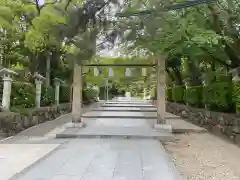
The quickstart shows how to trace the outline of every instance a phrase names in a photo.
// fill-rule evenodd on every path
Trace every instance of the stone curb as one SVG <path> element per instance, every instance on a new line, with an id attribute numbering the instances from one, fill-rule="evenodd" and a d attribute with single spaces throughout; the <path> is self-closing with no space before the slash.
<path id="1" fill-rule="evenodd" d="M 113 112 L 158 112 L 155 110 L 146 110 L 148 109 L 144 110 L 129 110 L 125 109 L 127 110 L 113 109 L 94 109 L 91 111 L 106 111 L 110 112 L 108 111 Z"/>
<path id="2" fill-rule="evenodd" d="M 106 105 L 102 104 L 104 105 L 100 105 L 100 107 L 115 107 L 113 108 L 117 107 L 115 108 L 120 107 L 131 108 L 135 107 L 133 108 L 154 108 L 154 106 L 144 106 L 134 105 L 130 106 L 132 105 L 128 106 L 123 106 L 119 105 L 115 106 L 110 105 Z"/>
<path id="3" fill-rule="evenodd" d="M 158 140 L 162 142 L 167 142 L 175 140 L 173 135 L 169 133 L 169 135 L 159 136 L 151 136 L 133 135 L 118 135 L 104 134 L 106 135 L 100 134 L 66 134 L 62 133 L 64 134 L 58 134 L 57 133 L 56 138 L 88 138 L 105 139 L 110 139 L 114 138 L 114 139 L 118 138 L 119 139 L 151 139 Z"/>
<path id="4" fill-rule="evenodd" d="M 7 137 L 1 140 L 0 139 L 0 144 L 1 144 L 8 140 L 13 138 L 15 136 L 9 136 L 11 137 Z"/>
<path id="5" fill-rule="evenodd" d="M 183 128 L 178 128 L 173 126 L 172 129 L 172 133 L 176 134 L 180 134 L 193 133 L 200 133 L 198 134 L 203 133 L 208 133 L 208 130 L 203 128 L 204 129 L 189 129 L 185 128 L 187 129 Z"/>
<path id="6" fill-rule="evenodd" d="M 112 118 L 117 119 L 156 119 L 156 117 L 154 116 L 105 116 L 97 115 L 99 116 L 94 116 L 88 115 L 90 116 L 84 116 L 83 114 L 82 118 L 94 118 L 98 119 L 99 117 L 99 119 L 106 118 L 110 118 L 114 119 Z"/>

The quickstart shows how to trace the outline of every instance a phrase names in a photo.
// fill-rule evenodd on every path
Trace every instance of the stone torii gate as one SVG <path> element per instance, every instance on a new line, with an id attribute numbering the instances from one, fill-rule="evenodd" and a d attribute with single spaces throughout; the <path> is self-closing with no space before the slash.
<path id="1" fill-rule="evenodd" d="M 161 97 L 161 94 L 164 96 L 165 93 L 161 93 L 160 94 L 161 85 L 164 86 L 165 84 L 165 76 L 161 78 L 161 76 L 165 74 L 164 72 L 165 70 L 165 60 L 161 60 L 159 58 L 155 64 L 132 64 L 124 63 L 126 64 L 121 63 L 103 64 L 85 64 L 81 66 L 81 69 L 82 69 L 83 66 L 90 67 L 143 67 L 141 68 L 148 67 L 155 67 L 156 71 L 156 82 L 157 96 L 157 100 L 156 104 L 157 108 L 157 125 L 161 125 L 165 124 L 166 123 L 164 119 L 161 116 L 161 111 L 162 109 L 165 110 L 165 103 L 163 104 L 160 102 L 164 99 L 165 101 L 165 97 Z M 73 120 L 73 126 L 76 127 L 81 127 L 83 126 L 83 122 L 81 121 L 82 109 L 82 84 L 83 86 L 82 70 L 81 70 L 81 74 L 79 79 L 77 80 L 80 81 L 80 87 L 79 91 L 80 95 L 77 99 L 73 99 L 72 106 L 72 112 L 73 116 L 74 114 L 80 116 L 78 121 L 77 122 Z M 161 80 L 164 80 L 164 82 L 161 82 Z M 155 127 L 158 128 L 157 126 Z"/>

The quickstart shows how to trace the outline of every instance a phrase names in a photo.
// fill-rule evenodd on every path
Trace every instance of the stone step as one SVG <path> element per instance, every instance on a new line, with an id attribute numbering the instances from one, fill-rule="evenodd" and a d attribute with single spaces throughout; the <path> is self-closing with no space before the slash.
<path id="1" fill-rule="evenodd" d="M 121 116 L 115 115 L 117 116 L 107 115 L 82 115 L 82 118 L 89 118 L 94 119 L 103 118 L 107 118 L 112 119 L 116 118 L 120 119 L 118 118 L 125 119 L 156 119 L 156 116 Z"/>
<path id="2" fill-rule="evenodd" d="M 169 131 L 161 130 L 156 130 L 152 128 L 138 127 L 118 127 L 112 126 L 114 127 L 107 126 L 109 127 L 103 126 L 97 126 L 93 127 L 87 127 L 79 129 L 80 128 L 68 128 L 64 131 L 56 135 L 57 138 L 110 138 L 131 139 L 155 139 L 161 141 L 172 141 L 173 139 L 173 135 Z"/>
<path id="3" fill-rule="evenodd" d="M 114 104 L 127 104 L 134 105 L 132 104 L 140 105 L 141 104 L 142 105 L 147 104 L 145 105 L 150 105 L 150 103 L 148 104 L 149 103 L 139 102 L 106 102 L 103 104 L 111 104 L 109 105 Z"/>
<path id="4" fill-rule="evenodd" d="M 134 104 L 136 105 L 126 104 L 120 104 L 116 105 L 112 104 L 101 104 L 100 107 L 124 107 L 129 108 L 133 107 L 138 108 L 154 108 L 154 106 L 152 105 L 139 105 L 141 104 L 138 105 Z"/>
<path id="5" fill-rule="evenodd" d="M 93 109 L 92 111 L 109 111 L 124 112 L 156 112 L 156 109 L 108 109 L 101 108 L 97 109 Z"/>

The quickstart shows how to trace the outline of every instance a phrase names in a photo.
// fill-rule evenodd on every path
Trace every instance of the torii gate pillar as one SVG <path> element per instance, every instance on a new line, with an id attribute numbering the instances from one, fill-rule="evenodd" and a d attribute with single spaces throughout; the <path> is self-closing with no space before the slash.
<path id="1" fill-rule="evenodd" d="M 82 98 L 83 80 L 82 65 L 80 64 L 75 64 L 74 69 L 73 76 L 73 80 L 72 97 L 72 123 L 67 124 L 67 127 L 71 127 L 78 128 L 78 127 L 80 128 L 84 126 L 84 122 L 83 124 L 81 117 L 82 113 L 82 106 L 83 106 L 82 102 Z"/>
<path id="2" fill-rule="evenodd" d="M 158 59 L 157 60 L 157 64 L 156 68 L 157 76 L 156 80 L 157 82 L 157 100 L 156 107 L 157 105 L 157 124 L 166 124 L 165 119 L 162 118 L 161 114 L 161 110 L 164 111 L 165 111 L 165 97 L 160 97 L 165 95 L 165 93 L 161 90 L 164 88 L 165 82 L 165 77 L 160 77 L 163 76 L 164 76 L 165 72 L 164 73 L 165 67 L 165 59 L 160 59 L 160 58 Z M 164 57 L 160 57 L 162 58 Z M 164 82 L 161 82 L 162 81 Z"/>

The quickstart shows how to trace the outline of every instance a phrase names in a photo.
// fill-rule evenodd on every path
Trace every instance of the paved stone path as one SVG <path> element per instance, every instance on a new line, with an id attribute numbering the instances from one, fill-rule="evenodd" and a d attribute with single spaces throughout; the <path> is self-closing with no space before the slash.
<path id="1" fill-rule="evenodd" d="M 122 137 L 130 139 L 131 138 L 141 138 L 146 139 L 144 138 L 157 139 L 162 141 L 171 140 L 173 138 L 172 134 L 166 131 L 156 130 L 152 128 L 153 126 L 152 121 L 149 121 L 150 117 L 156 122 L 156 114 L 152 114 L 152 116 L 148 117 L 144 116 L 143 112 L 132 112 L 129 110 L 138 108 L 139 110 L 143 108 L 144 105 L 148 106 L 152 108 L 154 107 L 149 103 L 147 104 L 142 102 L 142 104 L 135 104 L 133 108 L 132 106 L 126 108 L 127 104 L 122 104 L 126 111 L 125 112 L 103 111 L 95 111 L 86 113 L 83 117 L 83 121 L 86 125 L 85 129 L 71 128 L 67 129 L 63 132 L 57 135 L 57 137 L 62 138 L 71 138 L 75 137 L 82 138 L 94 138 L 99 137 L 103 138 L 116 137 Z M 101 108 L 107 109 L 110 108 L 103 105 L 101 105 Z M 133 105 L 133 102 L 130 104 Z M 115 107 L 115 104 L 112 105 Z"/>
<path id="2" fill-rule="evenodd" d="M 152 140 L 120 140 L 108 139 L 110 140 L 102 139 L 77 139 L 62 145 L 60 149 L 35 166 L 34 166 L 25 172 L 16 176 L 11 180 L 80 180 L 175 180 L 179 179 L 178 173 L 175 170 L 166 154 L 163 154 L 164 150 L 159 142 Z"/>
<path id="3" fill-rule="evenodd" d="M 0 144 L 0 179 L 3 180 L 7 180 L 11 178 L 14 174 L 18 173 L 25 168 L 29 166 L 53 150 L 58 147 L 58 144 L 7 144 Z"/>
<path id="4" fill-rule="evenodd" d="M 88 139 L 90 138 L 60 139 L 46 139 L 41 141 L 46 145 L 56 145 L 53 151 L 39 161 L 28 168 L 12 177 L 10 180 L 181 180 L 180 176 L 164 149 L 162 145 L 159 141 L 151 139 L 125 139 L 121 138 L 102 139 L 100 138 Z M 127 119 L 121 118 L 122 114 L 131 114 L 131 116 L 144 116 L 142 112 L 109 112 L 105 111 L 99 113 L 104 116 L 109 113 L 114 114 L 117 118 L 102 118 L 92 119 L 88 118 L 84 119 L 87 125 L 87 128 L 101 127 L 105 131 L 113 128 L 128 129 L 133 132 L 137 129 L 147 130 L 143 133 L 153 132 L 153 129 L 146 119 Z M 76 128 L 72 128 L 71 131 L 79 132 L 80 130 Z M 136 106 L 130 108 L 135 108 Z"/>

